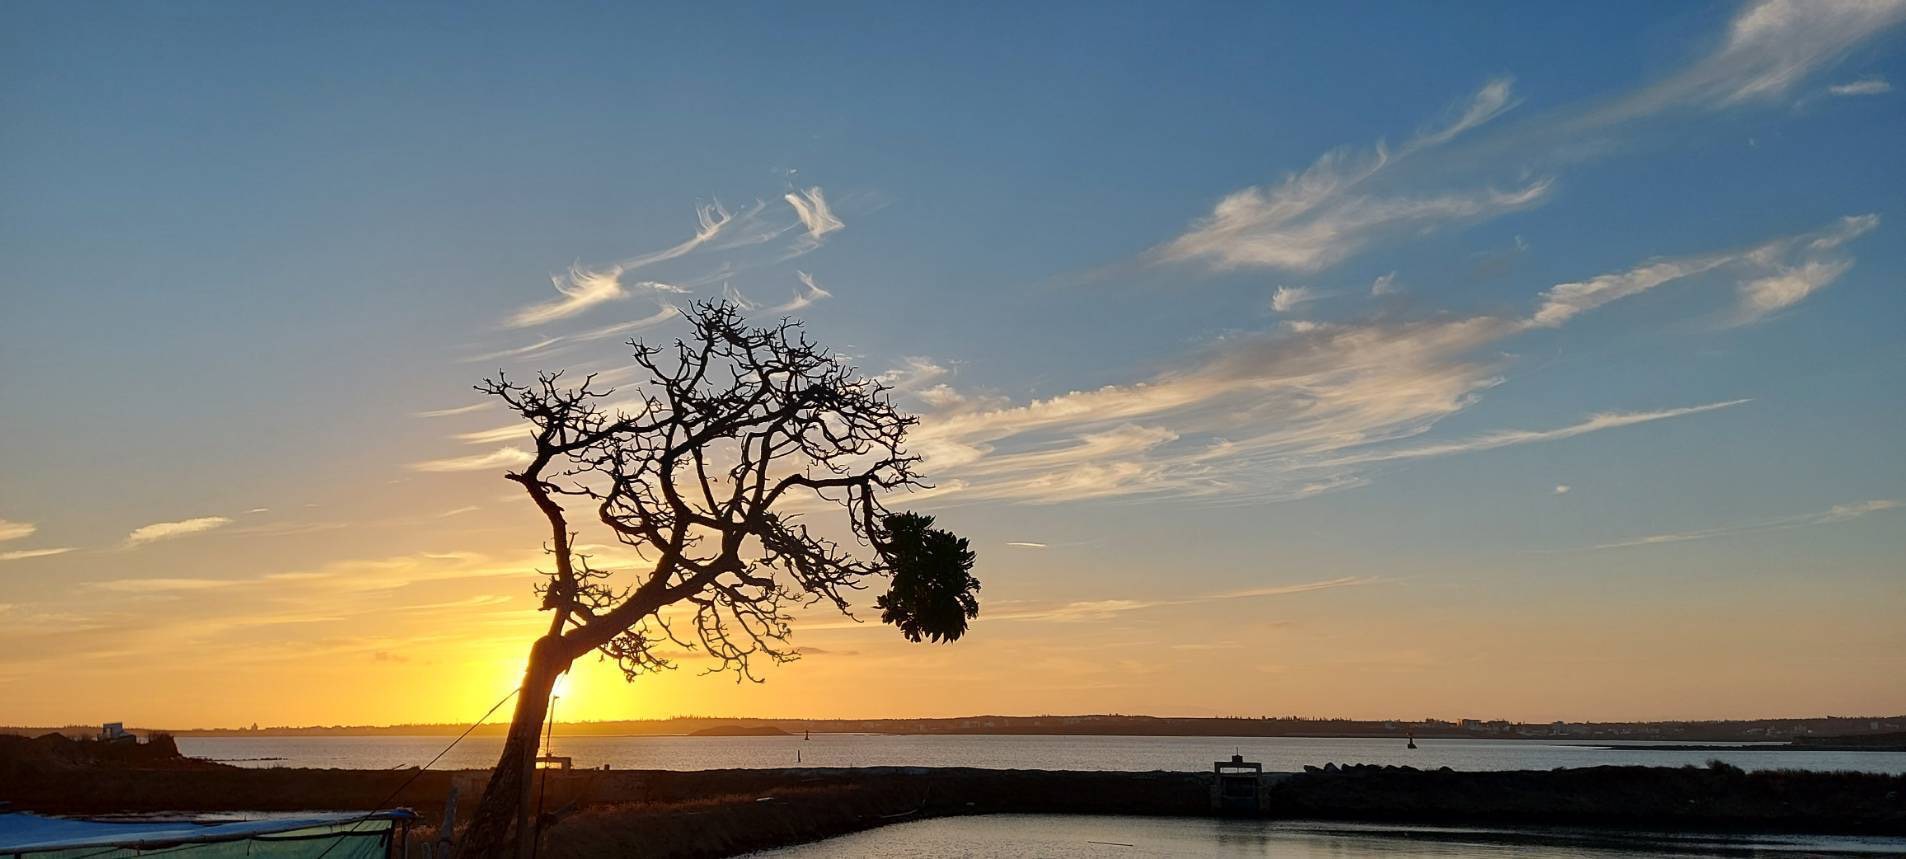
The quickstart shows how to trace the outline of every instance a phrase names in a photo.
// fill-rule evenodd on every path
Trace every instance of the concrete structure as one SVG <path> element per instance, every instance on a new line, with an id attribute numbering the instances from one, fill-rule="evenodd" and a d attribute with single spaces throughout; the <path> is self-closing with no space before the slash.
<path id="1" fill-rule="evenodd" d="M 1245 761 L 1240 754 L 1234 754 L 1229 761 L 1214 762 L 1214 779 L 1211 792 L 1212 810 L 1222 814 L 1262 814 L 1268 811 L 1269 791 L 1265 789 L 1261 763 Z"/>

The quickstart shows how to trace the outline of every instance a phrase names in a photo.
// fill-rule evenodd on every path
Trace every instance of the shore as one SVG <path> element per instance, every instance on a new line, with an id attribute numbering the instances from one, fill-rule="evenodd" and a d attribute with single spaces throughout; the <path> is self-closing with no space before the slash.
<path id="1" fill-rule="evenodd" d="M 908 820 L 954 815 L 1005 813 L 1174 816 L 1212 816 L 1212 774 L 1195 772 L 1089 772 L 882 767 L 753 769 L 691 771 L 603 770 L 551 772 L 541 806 L 548 812 L 544 850 L 550 856 L 654 855 L 684 857 L 724 856 L 834 836 Z M 1731 767 L 1596 767 L 1542 771 L 1473 772 L 1351 765 L 1264 776 L 1266 817 L 1275 819 L 1895 836 L 1906 836 L 1906 777 L 1859 773 L 1747 772 Z M 144 755 L 124 761 L 17 756 L 0 760 L 0 797 L 20 810 L 73 815 L 168 812 L 349 810 L 408 805 L 425 818 L 417 836 L 428 839 L 454 786 L 467 816 L 488 774 L 483 771 L 244 769 L 184 758 Z"/>

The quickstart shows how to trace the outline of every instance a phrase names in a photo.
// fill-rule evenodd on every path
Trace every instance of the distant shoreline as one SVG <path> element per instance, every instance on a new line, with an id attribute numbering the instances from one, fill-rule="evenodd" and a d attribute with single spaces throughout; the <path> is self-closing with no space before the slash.
<path id="1" fill-rule="evenodd" d="M 833 734 L 1034 736 L 1103 736 L 1376 739 L 1470 739 L 1585 742 L 1808 743 L 1855 738 L 1865 738 L 1906 732 L 1906 715 L 1721 721 L 1517 723 L 1499 720 L 1421 721 L 1216 717 L 1158 717 L 1111 715 L 1072 716 L 987 716 L 905 719 L 801 719 L 750 717 L 699 717 L 559 723 L 557 730 L 567 736 L 689 736 L 713 730 Z M 466 724 L 427 723 L 384 726 L 271 726 L 248 729 L 131 727 L 138 734 L 168 733 L 178 737 L 441 736 L 462 734 Z M 0 734 L 92 736 L 98 726 L 0 727 Z M 476 736 L 497 736 L 508 730 L 502 722 L 477 726 Z"/>

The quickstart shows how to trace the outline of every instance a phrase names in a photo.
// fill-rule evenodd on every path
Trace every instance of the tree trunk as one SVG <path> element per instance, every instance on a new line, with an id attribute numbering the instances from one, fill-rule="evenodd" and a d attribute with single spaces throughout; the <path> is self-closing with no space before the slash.
<path id="1" fill-rule="evenodd" d="M 534 642 L 504 747 L 456 855 L 461 859 L 495 859 L 509 855 L 506 850 L 514 838 L 517 857 L 528 857 L 532 841 L 528 838 L 536 756 L 551 694 L 557 676 L 567 669 L 572 660 L 563 655 L 561 639 L 549 635 Z"/>

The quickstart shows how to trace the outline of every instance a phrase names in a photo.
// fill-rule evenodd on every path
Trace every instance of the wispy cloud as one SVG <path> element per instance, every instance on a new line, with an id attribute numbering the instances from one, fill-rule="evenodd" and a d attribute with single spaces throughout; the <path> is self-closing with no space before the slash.
<path id="1" fill-rule="evenodd" d="M 1524 323 L 1537 328 L 1556 328 L 1583 312 L 1684 279 L 1723 269 L 1735 270 L 1741 279 L 1737 321 L 1751 321 L 1796 303 L 1834 281 L 1850 267 L 1852 261 L 1842 253 L 1843 246 L 1877 227 L 1880 219 L 1874 214 L 1848 216 L 1823 229 L 1779 238 L 1737 251 L 1652 261 L 1627 271 L 1606 274 L 1584 281 L 1559 284 L 1542 293 L 1540 306 Z"/>
<path id="2" fill-rule="evenodd" d="M 526 440 L 533 436 L 534 429 L 526 423 L 519 422 L 487 429 L 454 434 L 452 438 L 461 442 L 473 444 L 495 444 L 501 442 L 516 440 Z"/>
<path id="3" fill-rule="evenodd" d="M 487 403 L 477 403 L 464 406 L 422 411 L 414 413 L 417 417 L 427 418 L 446 417 L 468 414 L 487 409 L 492 406 Z"/>
<path id="4" fill-rule="evenodd" d="M 1464 132 L 1482 125 L 1516 106 L 1520 102 L 1514 97 L 1512 80 L 1505 77 L 1489 81 L 1458 109 L 1455 116 L 1439 126 L 1433 126 L 1420 133 L 1406 149 L 1440 145 L 1449 142 Z"/>
<path id="5" fill-rule="evenodd" d="M 206 532 L 230 524 L 233 520 L 222 516 L 206 516 L 171 522 L 162 522 L 146 525 L 134 530 L 128 535 L 127 542 L 132 545 L 138 545 L 163 540 L 173 539 Z"/>
<path id="6" fill-rule="evenodd" d="M 1574 424 L 1550 430 L 1504 430 L 1443 443 L 1356 454 L 1325 461 L 1321 465 L 1332 466 L 1424 458 L 1467 453 L 1517 445 L 1566 439 L 1598 431 L 1693 415 L 1732 407 L 1748 403 L 1748 398 L 1654 411 L 1600 413 Z"/>
<path id="7" fill-rule="evenodd" d="M 1579 314 L 1617 300 L 1639 294 L 1667 283 L 1717 268 L 1734 258 L 1726 256 L 1709 256 L 1688 259 L 1652 262 L 1627 271 L 1603 275 L 1584 281 L 1559 284 L 1543 292 L 1541 305 L 1527 322 L 1537 327 L 1558 327 Z"/>
<path id="8" fill-rule="evenodd" d="M 1676 107 L 1721 108 L 1784 95 L 1807 77 L 1839 60 L 1850 49 L 1906 19 L 1906 0 L 1761 0 L 1744 5 L 1730 22 L 1724 40 L 1716 49 L 1675 73 L 1584 116 L 1580 124 L 1601 124 L 1649 116 Z"/>
<path id="9" fill-rule="evenodd" d="M 141 594 L 198 591 L 227 588 L 243 584 L 241 580 L 222 579 L 166 577 L 109 580 L 91 583 L 88 587 L 104 591 Z"/>
<path id="10" fill-rule="evenodd" d="M 788 313 L 806 308 L 822 300 L 832 297 L 831 293 L 819 286 L 815 279 L 805 271 L 797 271 L 797 277 L 800 282 L 792 299 L 787 302 L 769 309 L 773 313 Z"/>
<path id="11" fill-rule="evenodd" d="M 1200 263 L 1217 270 L 1264 268 L 1307 273 L 1326 269 L 1388 237 L 1422 234 L 1436 227 L 1484 220 L 1544 202 L 1553 189 L 1552 171 L 1535 166 L 1580 157 L 1568 154 L 1597 149 L 1583 138 L 1676 111 L 1721 109 L 1784 95 L 1809 76 L 1832 65 L 1849 50 L 1906 19 L 1906 0 L 1757 0 L 1739 9 L 1718 47 L 1661 78 L 1602 103 L 1565 107 L 1469 143 L 1470 134 L 1517 105 L 1509 79 L 1490 81 L 1444 119 L 1392 150 L 1380 142 L 1364 152 L 1338 149 L 1280 183 L 1243 189 L 1223 197 L 1209 214 L 1149 254 L 1154 260 Z M 1502 168 L 1522 170 L 1520 180 L 1452 187 L 1449 177 Z M 1444 153 L 1439 160 L 1399 174 L 1399 165 L 1433 149 Z M 1846 84 L 1846 94 L 1876 93 L 1886 82 L 1877 79 Z"/>
<path id="12" fill-rule="evenodd" d="M 0 561 L 14 561 L 53 556 L 64 554 L 76 550 L 72 547 L 55 547 L 48 548 L 19 550 L 0 552 Z"/>
<path id="13" fill-rule="evenodd" d="M 1194 223 L 1186 232 L 1152 252 L 1157 259 L 1174 262 L 1200 261 L 1215 269 L 1266 268 L 1312 273 L 1329 267 L 1385 235 L 1424 231 L 1436 226 L 1482 219 L 1534 204 L 1548 193 L 1551 181 L 1543 177 L 1502 189 L 1488 187 L 1414 194 L 1377 186 L 1379 176 L 1416 151 L 1444 144 L 1514 106 L 1508 79 L 1486 83 L 1448 122 L 1421 132 L 1393 153 L 1381 141 L 1365 154 L 1341 150 L 1324 155 L 1307 169 L 1277 184 L 1243 189 L 1224 197 L 1209 215 Z"/>
<path id="14" fill-rule="evenodd" d="M 520 448 L 505 446 L 488 453 L 423 461 L 410 464 L 412 470 L 437 473 L 492 470 L 526 463 L 532 458 L 529 452 Z"/>
<path id="15" fill-rule="evenodd" d="M 627 335 L 654 327 L 681 315 L 681 310 L 674 305 L 665 303 L 653 314 L 629 321 L 587 331 L 573 336 L 574 340 L 586 342 Z"/>
<path id="16" fill-rule="evenodd" d="M 623 298 L 628 294 L 619 282 L 624 270 L 619 265 L 601 269 L 589 269 L 573 265 L 566 273 L 552 276 L 551 281 L 560 298 L 521 309 L 509 319 L 508 326 L 516 328 L 532 326 L 572 316 L 598 304 Z"/>
<path id="17" fill-rule="evenodd" d="M 1110 599 L 1075 601 L 1042 608 L 1028 608 L 981 615 L 981 620 L 1081 622 L 1107 620 L 1126 613 L 1166 607 L 1196 605 L 1235 600 L 1281 596 L 1379 584 L 1388 581 L 1377 577 L 1354 576 L 1286 585 L 1274 585 L 1202 594 L 1172 599 Z"/>
<path id="18" fill-rule="evenodd" d="M 1274 291 L 1270 305 L 1273 311 L 1279 313 L 1288 313 L 1295 309 L 1302 304 L 1318 300 L 1322 295 L 1319 291 L 1313 288 L 1280 286 Z"/>
<path id="19" fill-rule="evenodd" d="M 1796 304 L 1834 282 L 1851 267 L 1853 260 L 1842 252 L 1843 246 L 1877 228 L 1880 220 L 1876 214 L 1847 216 L 1834 225 L 1814 233 L 1764 245 L 1752 254 L 1752 262 L 1766 273 L 1740 283 L 1736 319 L 1740 323 L 1753 322 Z"/>
<path id="20" fill-rule="evenodd" d="M 550 279 L 559 297 L 550 301 L 523 308 L 511 316 L 507 324 L 516 328 L 533 326 L 573 316 L 599 304 L 627 297 L 629 293 L 620 281 L 625 274 L 652 264 L 681 257 L 709 243 L 736 220 L 720 203 L 697 208 L 698 229 L 692 237 L 674 246 L 628 259 L 602 268 L 588 268 L 578 265 Z M 652 292 L 679 292 L 679 288 L 657 281 L 644 281 L 636 286 Z"/>
<path id="21" fill-rule="evenodd" d="M 1553 495 L 1561 495 L 1568 494 L 1572 488 L 1569 484 L 1557 484 L 1553 490 Z"/>
<path id="22" fill-rule="evenodd" d="M 1035 550 L 1040 550 L 1048 548 L 1048 544 L 1039 542 L 1021 541 L 1008 541 L 1005 545 L 1013 548 Z"/>
<path id="23" fill-rule="evenodd" d="M 20 522 L 0 519 L 0 541 L 7 541 L 27 537 L 37 532 L 37 526 L 32 523 Z"/>
<path id="24" fill-rule="evenodd" d="M 527 327 L 573 316 L 599 304 L 628 297 L 632 288 L 654 295 L 684 293 L 684 289 L 672 284 L 651 280 L 639 281 L 626 288 L 620 279 L 628 269 L 619 264 L 605 269 L 596 270 L 574 267 L 564 274 L 553 277 L 551 281 L 562 298 L 520 310 L 511 320 L 510 327 Z M 504 356 L 534 351 L 557 343 L 563 338 L 551 338 L 545 342 L 498 354 Z"/>
<path id="25" fill-rule="evenodd" d="M 809 239 L 817 242 L 827 235 L 843 228 L 844 224 L 831 210 L 820 186 L 813 186 L 804 191 L 796 190 L 788 193 L 783 197 L 794 210 Z"/>
<path id="26" fill-rule="evenodd" d="M 1847 97 L 1881 95 L 1891 92 L 1893 88 L 1889 82 L 1883 78 L 1875 77 L 1871 77 L 1840 84 L 1832 85 L 1827 88 L 1828 93 L 1835 96 Z"/>
<path id="27" fill-rule="evenodd" d="M 547 338 L 532 344 L 475 355 L 460 359 L 464 363 L 471 363 L 514 358 L 526 356 L 546 349 L 563 342 L 564 338 L 559 336 Z"/>
<path id="28" fill-rule="evenodd" d="M 1744 525 L 1721 527 L 1684 532 L 1664 533 L 1588 547 L 1589 550 L 1613 549 L 1710 539 L 1766 531 L 1832 524 L 1849 521 L 1874 513 L 1899 509 L 1906 505 L 1897 500 L 1881 499 L 1862 502 L 1836 505 L 1825 511 L 1762 521 Z"/>
<path id="29" fill-rule="evenodd" d="M 1372 296 L 1384 296 L 1394 294 L 1400 290 L 1396 285 L 1396 278 L 1397 272 L 1393 271 L 1375 278 L 1372 282 L 1369 291 Z"/>
<path id="30" fill-rule="evenodd" d="M 1165 371 L 1142 381 L 1069 392 L 1024 402 L 951 388 L 939 363 L 920 358 L 885 376 L 925 412 L 913 444 L 942 482 L 932 493 L 949 498 L 1044 503 L 1164 495 L 1226 501 L 1295 499 L 1363 486 L 1368 466 L 1526 444 L 1558 442 L 1592 433 L 1688 417 L 1742 405 L 1741 398 L 1652 410 L 1603 411 L 1558 428 L 1501 430 L 1437 443 L 1403 443 L 1431 431 L 1442 419 L 1467 409 L 1503 380 L 1503 341 L 1560 326 L 1607 305 L 1704 272 L 1753 279 L 1844 254 L 1846 244 L 1877 223 L 1871 216 L 1854 216 L 1829 226 L 1729 251 L 1652 261 L 1625 271 L 1555 286 L 1540 293 L 1528 317 L 1434 315 L 1411 321 L 1385 317 L 1355 322 L 1298 321 L 1266 332 L 1227 335 L 1184 368 Z"/>

